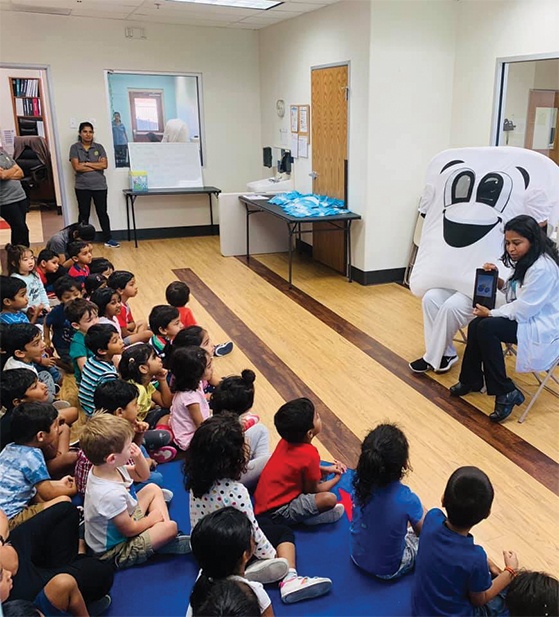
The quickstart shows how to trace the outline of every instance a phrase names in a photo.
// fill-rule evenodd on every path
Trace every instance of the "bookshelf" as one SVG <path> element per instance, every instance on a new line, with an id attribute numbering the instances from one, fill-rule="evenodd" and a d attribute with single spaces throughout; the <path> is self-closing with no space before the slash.
<path id="1" fill-rule="evenodd" d="M 15 128 L 17 136 L 38 135 L 47 139 L 44 112 L 44 101 L 42 95 L 42 84 L 40 78 L 31 78 L 9 77 L 9 81 L 15 124 Z"/>

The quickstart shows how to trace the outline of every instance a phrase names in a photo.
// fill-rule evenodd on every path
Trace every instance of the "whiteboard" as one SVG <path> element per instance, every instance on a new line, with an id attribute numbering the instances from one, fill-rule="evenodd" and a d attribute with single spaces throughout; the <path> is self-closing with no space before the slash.
<path id="1" fill-rule="evenodd" d="M 184 143 L 129 143 L 130 165 L 131 171 L 146 171 L 148 178 L 148 189 L 163 188 L 198 187 L 203 186 L 202 169 L 200 159 L 199 143 L 190 142 Z"/>

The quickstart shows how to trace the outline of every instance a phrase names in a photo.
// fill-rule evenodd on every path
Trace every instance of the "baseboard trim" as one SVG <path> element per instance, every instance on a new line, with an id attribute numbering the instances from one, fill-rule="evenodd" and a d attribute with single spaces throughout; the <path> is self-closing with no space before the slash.
<path id="1" fill-rule="evenodd" d="M 398 268 L 370 271 L 364 271 L 352 266 L 352 276 L 353 280 L 365 286 L 378 284 L 391 283 L 395 282 L 402 283 L 404 278 L 405 268 Z"/>
<path id="2" fill-rule="evenodd" d="M 216 224 L 212 229 L 212 225 L 203 225 L 199 226 L 189 226 L 161 228 L 147 228 L 137 229 L 137 240 L 167 239 L 171 238 L 203 236 L 219 235 L 219 228 Z M 126 241 L 128 238 L 128 231 L 124 230 L 112 230 L 112 238 L 119 241 Z M 102 236 L 100 232 L 96 232 L 96 240 L 102 242 Z M 133 242 L 133 232 L 131 232 L 131 239 Z"/>

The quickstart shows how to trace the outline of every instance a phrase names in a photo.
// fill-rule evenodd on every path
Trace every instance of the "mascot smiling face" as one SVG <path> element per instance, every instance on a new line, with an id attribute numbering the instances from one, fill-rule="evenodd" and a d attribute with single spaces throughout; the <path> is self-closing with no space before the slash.
<path id="1" fill-rule="evenodd" d="M 508 147 L 486 147 L 447 150 L 436 156 L 429 165 L 426 185 L 420 204 L 420 211 L 425 217 L 419 250 L 410 281 L 410 288 L 415 295 L 421 296 L 430 288 L 454 289 L 472 297 L 475 269 L 485 262 L 497 263 L 503 251 L 503 226 L 510 219 L 523 213 L 532 216 L 539 222 L 550 221 L 559 208 L 559 167 L 545 156 L 527 149 Z"/>

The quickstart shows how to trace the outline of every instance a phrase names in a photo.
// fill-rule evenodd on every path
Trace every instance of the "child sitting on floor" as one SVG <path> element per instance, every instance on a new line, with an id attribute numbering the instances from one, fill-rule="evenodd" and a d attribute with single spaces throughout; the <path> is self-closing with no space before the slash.
<path id="1" fill-rule="evenodd" d="M 54 291 L 60 303 L 52 309 L 45 319 L 44 334 L 45 343 L 48 349 L 53 345 L 60 359 L 68 368 L 72 368 L 72 361 L 70 355 L 70 347 L 74 334 L 74 329 L 66 314 L 65 309 L 71 302 L 82 297 L 81 286 L 75 279 L 67 275 L 58 278 L 54 285 Z"/>
<path id="2" fill-rule="evenodd" d="M 288 524 L 302 523 L 312 525 L 335 522 L 343 516 L 344 508 L 342 504 L 338 504 L 336 495 L 329 490 L 340 480 L 341 476 L 346 470 L 346 466 L 336 460 L 332 466 L 320 466 L 320 458 L 317 448 L 311 444 L 312 439 L 321 432 L 322 424 L 321 419 L 312 402 L 306 398 L 299 398 L 284 404 L 274 416 L 274 423 L 281 439 L 261 475 L 254 495 L 256 514 L 267 514 L 274 520 Z M 323 480 L 322 475 L 333 473 L 333 479 Z"/>
<path id="3" fill-rule="evenodd" d="M 82 409 L 88 417 L 94 413 L 94 392 L 98 385 L 106 380 L 118 378 L 118 374 L 113 362 L 114 357 L 121 354 L 124 349 L 124 344 L 118 332 L 112 325 L 104 324 L 96 324 L 89 328 L 85 337 L 85 345 L 93 354 L 85 363 L 78 391 L 78 396 Z"/>
<path id="4" fill-rule="evenodd" d="M 559 617 L 559 580 L 543 572 L 527 571 L 522 571 L 510 582 L 506 596 L 506 604 L 511 617 L 529 617 L 536 616 Z"/>
<path id="5" fill-rule="evenodd" d="M 172 441 L 172 433 L 168 430 L 169 418 L 169 411 L 173 398 L 167 382 L 167 370 L 163 368 L 161 359 L 150 345 L 143 343 L 138 343 L 127 348 L 123 353 L 118 367 L 122 378 L 127 381 L 134 384 L 139 394 L 138 399 L 138 420 L 147 423 L 148 429 L 144 435 L 146 448 L 151 452 L 151 456 L 159 463 L 168 462 L 174 459 L 177 453 L 176 449 L 170 445 Z"/>
<path id="6" fill-rule="evenodd" d="M 0 323 L 8 324 L 23 323 L 35 323 L 40 314 L 33 311 L 30 312 L 31 319 L 27 316 L 28 298 L 27 286 L 24 280 L 14 277 L 0 276 L 0 296 L 1 304 Z"/>
<path id="7" fill-rule="evenodd" d="M 148 481 L 163 487 L 163 477 L 161 473 L 155 470 L 157 466 L 157 462 L 149 456 L 143 445 L 144 437 L 148 428 L 147 424 L 138 419 L 138 391 L 135 385 L 120 379 L 114 379 L 99 384 L 95 391 L 94 400 L 96 412 L 108 413 L 126 420 L 131 424 L 134 430 L 133 442 L 139 446 L 149 465 L 150 473 Z M 78 493 L 84 494 L 86 489 L 87 477 L 92 464 L 80 449 L 75 469 L 75 480 Z M 162 488 L 166 502 L 170 501 L 173 495 L 171 491 Z M 134 485 L 138 491 L 146 483 L 138 483 Z"/>
<path id="8" fill-rule="evenodd" d="M 166 299 L 169 305 L 178 309 L 181 322 L 184 328 L 198 325 L 191 310 L 186 306 L 190 297 L 190 290 L 186 283 L 179 281 L 174 281 L 167 286 L 166 291 Z M 225 356 L 231 352 L 233 348 L 233 344 L 230 340 L 224 343 L 215 345 L 212 349 L 210 353 L 217 357 Z"/>
<path id="9" fill-rule="evenodd" d="M 190 290 L 187 284 L 181 281 L 174 281 L 168 285 L 165 292 L 166 300 L 169 305 L 178 309 L 180 320 L 184 328 L 197 324 L 191 309 L 186 306 L 188 304 L 190 297 Z"/>
<path id="10" fill-rule="evenodd" d="M 114 267 L 112 263 L 107 259 L 103 257 L 94 257 L 91 262 L 90 267 L 90 274 L 101 274 L 108 279 L 114 271 Z"/>
<path id="11" fill-rule="evenodd" d="M 414 567 L 424 513 L 420 499 L 400 481 L 409 468 L 409 445 L 404 433 L 393 424 L 380 424 L 367 435 L 361 447 L 361 453 L 353 481 L 353 514 L 350 530 L 351 558 L 357 566 L 381 579 L 394 579 L 411 571 Z M 409 524 L 414 529 L 407 529 Z"/>
<path id="12" fill-rule="evenodd" d="M 120 332 L 120 325 L 118 321 L 118 316 L 121 310 L 121 305 L 120 294 L 114 290 L 106 286 L 96 290 L 92 295 L 90 299 L 98 308 L 99 323 L 113 324 Z"/>
<path id="13" fill-rule="evenodd" d="M 72 301 L 65 306 L 64 312 L 74 331 L 70 345 L 69 354 L 74 367 L 74 374 L 77 385 L 81 380 L 82 371 L 88 358 L 94 354 L 85 346 L 85 336 L 91 326 L 98 324 L 98 313 L 96 305 L 89 301 L 83 298 L 79 298 Z"/>
<path id="14" fill-rule="evenodd" d="M 260 615 L 260 604 L 257 596 L 251 587 L 246 583 L 228 578 L 215 580 L 203 599 L 201 597 L 201 602 L 192 609 L 192 617 L 205 617 L 208 615 L 219 615 L 223 616 L 236 615 L 239 617 L 252 617 Z M 6 614 L 5 617 L 11 617 Z"/>
<path id="15" fill-rule="evenodd" d="M 22 403 L 13 410 L 11 425 L 13 443 L 8 444 L 0 453 L 0 508 L 9 519 L 9 529 L 14 528 L 44 509 L 62 501 L 70 501 L 70 497 L 76 494 L 75 486 L 72 476 L 66 476 L 58 481 L 51 480 L 44 458 L 52 458 L 58 450 L 60 424 L 58 411 L 48 403 Z"/>
<path id="16" fill-rule="evenodd" d="M 416 562 L 412 594 L 412 615 L 422 616 L 443 615 L 508 615 L 502 593 L 516 575 L 519 560 L 513 551 L 504 551 L 505 570 L 501 570 L 495 563 L 489 560 L 483 548 L 474 544 L 474 539 L 470 532 L 471 528 L 489 516 L 494 495 L 494 491 L 487 474 L 475 467 L 460 467 L 449 478 L 441 503 L 447 512 L 447 516 L 439 509 L 435 508 L 427 512 L 424 519 Z"/>
<path id="17" fill-rule="evenodd" d="M 49 249 L 43 249 L 38 253 L 36 268 L 36 272 L 46 290 L 50 304 L 56 298 L 53 286 L 55 281 L 66 272 L 64 268 L 60 269 L 59 256 Z"/>
<path id="18" fill-rule="evenodd" d="M 197 523 L 191 534 L 192 552 L 198 563 L 200 571 L 191 593 L 187 617 L 197 614 L 215 584 L 224 579 L 241 583 L 249 586 L 258 598 L 257 613 L 266 617 L 274 617 L 271 600 L 261 583 L 249 580 L 245 576 L 245 568 L 253 553 L 252 532 L 251 522 L 243 512 L 229 506 L 208 514 Z M 198 614 L 208 614 L 206 611 Z"/>
<path id="19" fill-rule="evenodd" d="M 209 405 L 204 392 L 205 383 L 212 377 L 212 359 L 207 352 L 199 347 L 185 347 L 174 350 L 171 360 L 172 384 L 173 397 L 169 424 L 174 437 L 174 441 L 182 451 L 187 449 L 195 431 L 210 414 Z"/>
<path id="20" fill-rule="evenodd" d="M 249 564 L 244 573 L 247 579 L 265 584 L 280 580 L 280 594 L 283 602 L 290 603 L 327 594 L 333 585 L 329 578 L 298 576 L 296 569 L 294 535 L 289 527 L 274 522 L 268 517 L 255 517 L 249 493 L 245 486 L 239 482 L 247 461 L 245 440 L 238 418 L 232 414 L 224 413 L 205 420 L 195 433 L 186 454 L 184 466 L 184 487 L 190 491 L 190 520 L 193 528 L 208 514 L 229 506 L 245 513 L 251 523 L 255 547 L 254 554 L 256 559 Z"/>
<path id="21" fill-rule="evenodd" d="M 86 278 L 90 274 L 89 265 L 92 259 L 91 245 L 88 242 L 80 241 L 71 242 L 68 246 L 68 253 L 73 263 L 72 264 L 68 271 L 69 276 L 73 277 L 81 284 L 83 284 Z"/>
<path id="22" fill-rule="evenodd" d="M 134 430 L 128 421 L 108 414 L 99 414 L 89 420 L 84 428 L 80 441 L 84 454 L 94 464 L 88 476 L 85 498 L 85 541 L 91 552 L 99 559 L 113 564 L 120 569 L 144 563 L 155 553 L 182 554 L 190 552 L 190 537 L 178 533 L 177 524 L 171 520 L 161 489 L 155 484 L 148 484 L 136 493 L 132 481 L 146 482 L 149 477 L 149 465 L 138 446 L 133 442 Z M 134 461 L 133 465 L 127 464 L 130 459 Z"/>
<path id="23" fill-rule="evenodd" d="M 48 402 L 49 394 L 46 385 L 39 381 L 36 374 L 31 370 L 23 368 L 19 368 L 2 372 L 0 384 L 0 403 L 6 410 L 0 419 L 0 450 L 13 440 L 11 425 L 14 408 L 23 403 L 38 402 Z M 60 426 L 58 448 L 47 460 L 47 467 L 52 477 L 59 477 L 68 473 L 72 473 L 77 457 L 76 452 L 70 449 L 70 426 L 78 419 L 78 409 L 74 407 L 67 407 L 58 411 L 64 423 Z"/>
<path id="24" fill-rule="evenodd" d="M 119 315 L 117 315 L 121 329 L 121 333 L 126 345 L 136 342 L 149 342 L 152 334 L 144 321 L 135 322 L 129 304 L 129 300 L 138 294 L 138 288 L 134 274 L 128 271 L 116 270 L 110 276 L 106 285 L 120 294 L 122 306 Z M 136 335 L 135 341 L 128 338 L 132 335 Z"/>
<path id="25" fill-rule="evenodd" d="M 54 358 L 45 358 L 44 353 L 45 345 L 41 337 L 41 330 L 35 325 L 28 323 L 18 323 L 5 326 L 2 332 L 2 348 L 5 358 L 4 371 L 19 368 L 24 368 L 34 371 L 40 380 L 46 385 L 49 392 L 49 403 L 54 400 L 57 390 L 57 385 L 49 369 L 54 363 Z"/>
<path id="26" fill-rule="evenodd" d="M 148 320 L 150 329 L 153 333 L 150 343 L 160 357 L 164 356 L 166 346 L 170 344 L 176 336 L 184 327 L 180 320 L 178 309 L 174 307 L 165 305 L 159 305 L 152 308 Z"/>
<path id="27" fill-rule="evenodd" d="M 107 278 L 101 274 L 90 274 L 85 278 L 84 283 L 84 297 L 90 300 L 93 293 L 97 290 L 103 288 L 107 286 Z"/>
<path id="28" fill-rule="evenodd" d="M 255 373 L 249 369 L 244 369 L 241 376 L 230 376 L 223 379 L 212 393 L 209 404 L 214 416 L 228 410 L 238 416 L 250 449 L 249 458 L 246 469 L 241 478 L 241 482 L 250 490 L 254 489 L 263 469 L 270 457 L 269 446 L 269 431 L 260 421 L 259 417 L 251 412 L 254 401 L 255 390 L 254 389 Z"/>
<path id="29" fill-rule="evenodd" d="M 39 317 L 50 310 L 50 306 L 46 291 L 40 279 L 35 272 L 35 260 L 33 252 L 30 248 L 24 246 L 7 244 L 5 248 L 7 255 L 7 259 L 8 273 L 12 276 L 19 278 L 26 283 L 28 294 L 28 318 L 31 312 Z"/>

